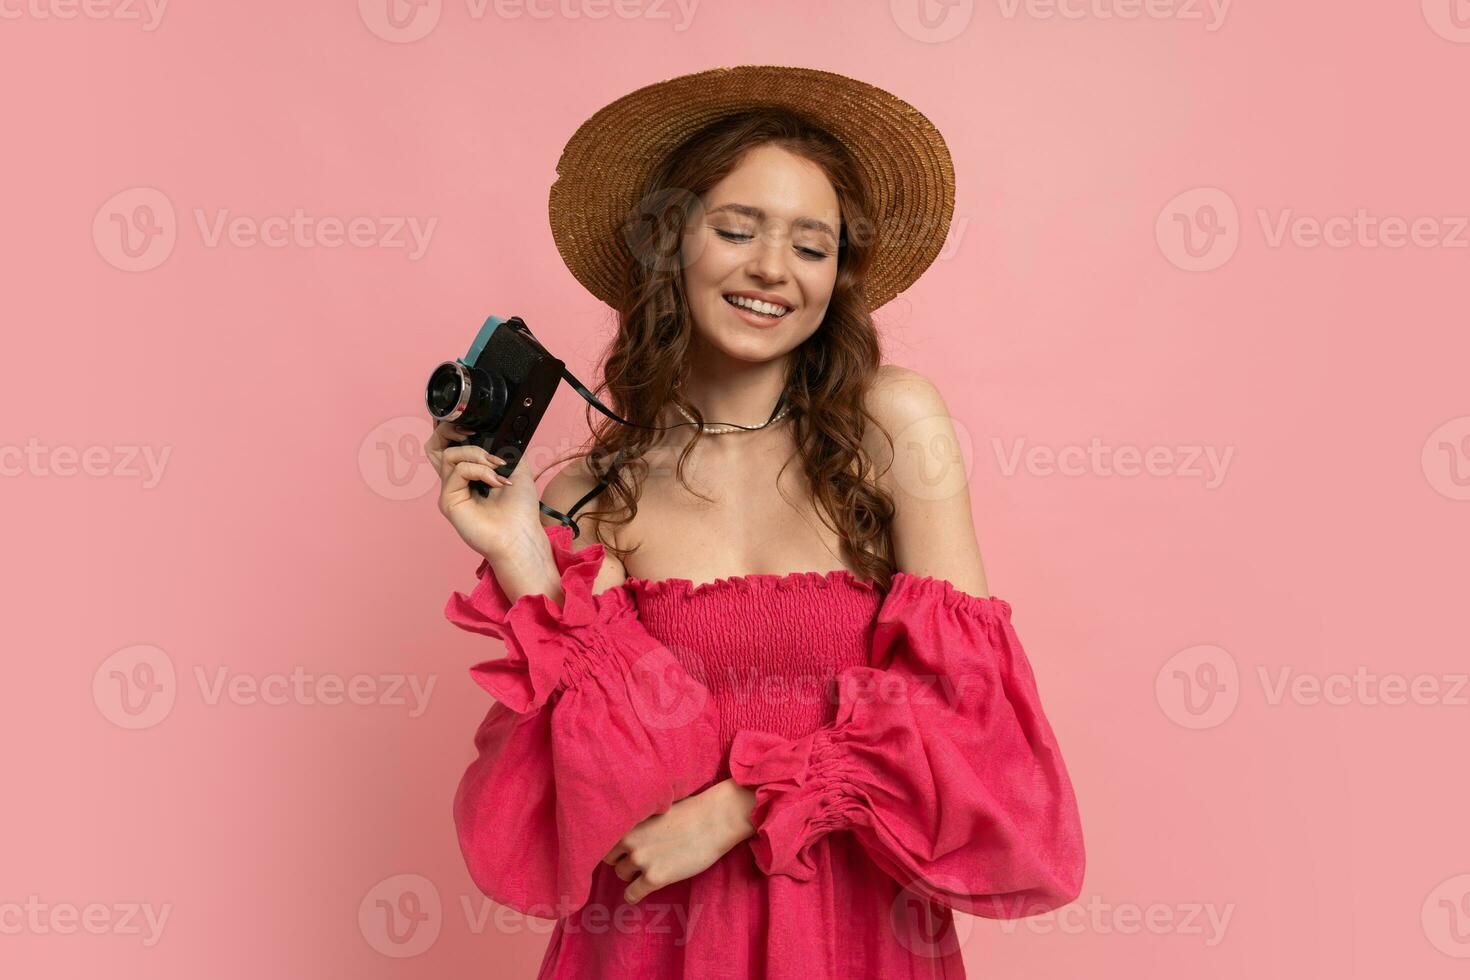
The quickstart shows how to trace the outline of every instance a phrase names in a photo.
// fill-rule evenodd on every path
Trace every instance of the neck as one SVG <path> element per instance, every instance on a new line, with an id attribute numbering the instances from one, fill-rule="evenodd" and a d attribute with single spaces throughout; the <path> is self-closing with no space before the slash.
<path id="1" fill-rule="evenodd" d="M 697 408 L 707 425 L 734 424 L 753 427 L 762 425 L 769 419 L 785 387 L 786 358 L 771 361 L 754 363 L 727 360 L 718 371 L 704 369 L 697 363 L 691 363 L 689 375 L 679 388 L 685 400 Z M 685 421 L 671 406 L 668 411 L 675 421 Z M 687 426 L 691 435 L 695 427 Z"/>

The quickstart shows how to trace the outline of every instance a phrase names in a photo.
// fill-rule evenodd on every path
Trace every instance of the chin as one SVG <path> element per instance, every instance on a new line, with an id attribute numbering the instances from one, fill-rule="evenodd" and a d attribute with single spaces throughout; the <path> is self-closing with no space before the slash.
<path id="1" fill-rule="evenodd" d="M 722 331 L 714 335 L 706 335 L 707 341 L 716 349 L 731 359 L 752 363 L 761 363 L 770 360 L 784 352 L 784 347 L 773 337 L 731 335 Z"/>
<path id="2" fill-rule="evenodd" d="M 794 323 L 784 322 L 765 330 L 755 330 L 727 313 L 729 306 L 718 291 L 711 302 L 704 305 L 706 320 L 696 317 L 695 330 L 704 342 L 729 358 L 751 363 L 763 363 L 783 354 L 796 346 L 792 341 Z M 706 327 L 707 322 L 715 324 L 713 330 Z M 799 339 L 806 339 L 803 333 Z"/>

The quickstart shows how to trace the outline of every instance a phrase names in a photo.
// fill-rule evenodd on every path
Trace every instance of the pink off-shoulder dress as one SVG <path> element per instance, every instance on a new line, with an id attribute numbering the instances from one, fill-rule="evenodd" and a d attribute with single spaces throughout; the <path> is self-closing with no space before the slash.
<path id="1" fill-rule="evenodd" d="M 503 639 L 507 656 L 475 664 L 470 673 L 495 699 L 474 736 L 475 756 L 452 801 L 459 842 L 474 884 L 497 903 L 556 922 L 538 977 L 614 980 L 837 980 L 965 977 L 953 912 L 1012 919 L 1049 910 L 1077 898 L 1084 872 L 1083 839 L 1074 791 L 1004 599 L 963 593 L 946 580 L 898 572 L 886 592 L 846 571 L 742 575 L 696 585 L 685 579 L 639 580 L 593 594 L 605 547 L 594 542 L 573 552 L 569 527 L 547 527 L 565 601 L 529 593 L 510 603 L 486 561 L 470 594 L 452 593 L 444 614 L 459 627 Z M 602 859 L 633 825 L 731 776 L 755 792 L 754 834 L 697 876 L 658 888 L 633 905 L 623 901 L 626 885 Z"/>

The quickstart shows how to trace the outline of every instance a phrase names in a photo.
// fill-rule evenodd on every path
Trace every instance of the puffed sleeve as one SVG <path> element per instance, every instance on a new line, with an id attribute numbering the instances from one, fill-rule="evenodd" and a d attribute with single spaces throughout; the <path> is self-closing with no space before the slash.
<path id="1" fill-rule="evenodd" d="M 473 665 L 471 677 L 496 699 L 475 733 L 477 756 L 464 773 L 452 803 L 461 851 L 474 883 L 493 900 L 533 916 L 556 919 L 582 907 L 588 899 L 594 871 L 619 838 L 639 822 L 712 783 L 721 763 L 716 706 L 709 694 L 643 626 L 625 586 L 593 595 L 592 586 L 606 550 L 597 542 L 572 552 L 569 527 L 546 526 L 565 598 L 560 604 L 543 594 L 524 594 L 509 603 L 488 561 L 481 561 L 472 593 L 452 593 L 444 613 L 458 627 L 504 640 L 507 656 Z"/>
<path id="2" fill-rule="evenodd" d="M 946 580 L 897 572 L 875 618 L 869 666 L 846 669 L 837 679 L 836 721 L 797 741 L 750 729 L 735 733 L 729 766 L 735 782 L 755 789 L 753 854 L 761 871 L 808 881 L 816 871 L 809 850 L 824 834 L 843 829 L 853 834 L 876 864 L 903 886 L 952 909 L 991 918 L 1018 918 L 1065 905 L 1079 895 L 1086 861 L 1076 798 L 1056 738 L 1042 709 L 1033 673 L 1013 626 L 1009 602 L 966 594 Z"/>

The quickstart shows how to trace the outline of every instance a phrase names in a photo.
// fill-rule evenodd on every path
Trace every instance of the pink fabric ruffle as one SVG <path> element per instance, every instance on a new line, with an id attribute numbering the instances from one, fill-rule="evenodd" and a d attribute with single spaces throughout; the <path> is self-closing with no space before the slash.
<path id="1" fill-rule="evenodd" d="M 469 595 L 454 592 L 445 607 L 445 617 L 463 629 L 503 639 L 507 656 L 471 666 L 472 678 L 496 698 L 475 735 L 476 759 L 465 769 L 452 808 L 463 854 L 475 884 L 494 900 L 532 916 L 557 919 L 587 903 L 594 873 L 608 850 L 637 823 L 713 783 L 721 760 L 717 709 L 707 691 L 637 619 L 635 603 L 623 588 L 591 592 L 605 552 L 600 542 L 572 552 L 570 529 L 560 525 L 546 527 L 565 597 L 560 604 L 541 594 L 526 594 L 509 603 L 487 560 L 479 564 L 479 583 Z"/>
<path id="2" fill-rule="evenodd" d="M 897 573 L 875 621 L 870 666 L 846 669 L 836 678 L 839 705 L 835 722 L 795 741 L 748 729 L 736 734 L 728 764 L 735 781 L 756 790 L 754 856 L 762 872 L 806 881 L 817 873 L 812 851 L 825 834 L 850 831 L 880 868 L 912 891 L 954 909 L 991 918 L 1014 918 L 1053 909 L 1078 897 L 1085 869 L 1084 844 L 1076 799 L 1054 734 L 1043 712 L 1032 670 L 1011 622 L 1011 607 L 1004 599 L 970 596 L 943 579 Z"/>
<path id="3" fill-rule="evenodd" d="M 598 542 L 572 552 L 570 527 L 556 525 L 543 528 L 550 541 L 564 596 L 560 604 L 543 594 L 525 594 L 512 604 L 494 576 L 489 560 L 482 560 L 476 572 L 478 583 L 469 595 L 453 592 L 446 606 L 444 616 L 462 629 L 493 636 L 506 642 L 506 657 L 483 661 L 470 668 L 473 679 L 505 705 L 522 714 L 540 709 L 570 679 L 596 667 L 589 658 L 604 647 L 586 630 L 601 631 L 634 613 L 626 590 L 616 588 L 595 596 L 592 590 L 606 549 Z M 578 634 L 587 642 L 577 645 L 565 643 L 567 636 Z"/>

